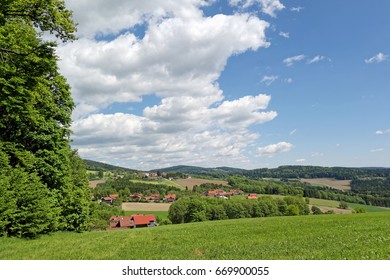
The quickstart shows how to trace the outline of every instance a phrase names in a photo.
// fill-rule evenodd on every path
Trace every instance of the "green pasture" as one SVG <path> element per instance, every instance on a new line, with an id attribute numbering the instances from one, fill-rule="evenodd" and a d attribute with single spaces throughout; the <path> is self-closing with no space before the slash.
<path id="1" fill-rule="evenodd" d="M 390 212 L 341 215 L 318 215 L 245 219 L 206 222 L 165 226 L 117 231 L 100 231 L 80 233 L 68 233 L 62 232 L 44 236 L 34 240 L 25 240 L 14 238 L 0 238 L 0 259 L 23 260 L 59 259 L 64 260 L 103 260 L 160 259 L 164 260 L 181 259 L 228 259 L 299 260 L 341 260 L 348 259 L 369 260 L 390 260 Z"/>
<path id="2" fill-rule="evenodd" d="M 161 220 L 169 219 L 168 218 L 168 212 L 166 211 L 125 211 L 125 215 L 140 214 L 153 214 L 158 218 Z"/>

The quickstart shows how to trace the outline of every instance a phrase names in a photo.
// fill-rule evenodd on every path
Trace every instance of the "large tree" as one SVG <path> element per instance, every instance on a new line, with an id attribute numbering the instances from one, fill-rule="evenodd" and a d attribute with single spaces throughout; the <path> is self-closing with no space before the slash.
<path id="1" fill-rule="evenodd" d="M 43 40 L 42 33 L 49 32 L 64 42 L 76 39 L 74 33 L 76 29 L 71 17 L 72 13 L 66 8 L 63 0 L 1 0 L 0 11 L 0 153 L 3 158 L 2 164 L 3 169 L 0 175 L 0 192 L 6 197 L 18 197 L 23 200 L 27 196 L 33 206 L 36 200 L 48 199 L 50 207 L 34 207 L 28 211 L 36 211 L 37 215 L 30 215 L 27 222 L 16 215 L 22 206 L 7 200 L 14 210 L 0 207 L 0 234 L 26 236 L 30 236 L 53 230 L 83 230 L 88 227 L 89 211 L 89 196 L 85 171 L 79 172 L 81 164 L 77 155 L 70 147 L 70 136 L 71 114 L 75 106 L 71 97 L 70 88 L 65 79 L 59 72 L 55 53 L 56 43 Z M 43 217 L 41 211 L 47 211 L 45 222 L 50 224 L 32 232 L 22 230 L 28 228 L 25 224 L 42 223 L 43 219 L 37 220 L 33 217 Z M 16 228 L 18 223 L 24 223 L 16 233 L 11 228 Z M 15 174 L 20 174 L 20 180 L 14 181 Z"/>

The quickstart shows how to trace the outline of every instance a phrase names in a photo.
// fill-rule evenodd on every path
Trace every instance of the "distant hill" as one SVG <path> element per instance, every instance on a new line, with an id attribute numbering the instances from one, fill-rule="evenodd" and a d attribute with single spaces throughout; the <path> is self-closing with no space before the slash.
<path id="1" fill-rule="evenodd" d="M 96 171 L 100 171 L 100 170 L 104 171 L 108 171 L 127 172 L 137 172 L 137 170 L 112 165 L 95 161 L 86 159 L 83 159 L 84 164 L 85 163 L 87 170 Z"/>
<path id="2" fill-rule="evenodd" d="M 192 166 L 181 165 L 157 170 L 161 172 L 179 172 L 189 174 L 207 176 L 217 178 L 225 178 L 229 176 L 243 176 L 254 179 L 269 178 L 329 178 L 334 178 L 343 180 L 348 179 L 353 179 L 366 176 L 369 177 L 386 177 L 390 176 L 390 168 L 374 167 L 354 168 L 356 167 L 332 167 L 310 166 L 282 166 L 275 168 L 264 168 L 249 170 L 226 167 L 207 168 Z"/>
<path id="3" fill-rule="evenodd" d="M 176 166 L 165 168 L 152 170 L 154 171 L 158 171 L 168 173 L 177 173 L 175 172 L 181 173 L 211 177 L 216 178 L 224 178 L 233 175 L 237 175 L 242 173 L 246 171 L 247 170 L 228 167 L 224 167 L 208 168 L 192 166 L 182 165 L 178 165 L 180 166 Z"/>

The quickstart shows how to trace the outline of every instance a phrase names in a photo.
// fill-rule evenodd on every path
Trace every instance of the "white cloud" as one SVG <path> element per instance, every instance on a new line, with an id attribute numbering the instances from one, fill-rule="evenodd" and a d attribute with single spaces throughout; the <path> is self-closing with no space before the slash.
<path id="1" fill-rule="evenodd" d="M 369 64 L 376 63 L 380 63 L 384 61 L 388 60 L 389 56 L 390 55 L 386 55 L 380 52 L 376 55 L 368 59 L 365 59 L 365 63 Z"/>
<path id="2" fill-rule="evenodd" d="M 290 135 L 294 135 L 297 131 L 297 129 L 293 129 L 289 134 Z"/>
<path id="3" fill-rule="evenodd" d="M 308 60 L 307 63 L 310 64 L 319 62 L 325 59 L 325 57 L 320 55 L 318 55 L 313 58 Z"/>
<path id="4" fill-rule="evenodd" d="M 267 76 L 268 75 L 264 76 L 260 82 L 266 84 L 268 86 L 270 85 L 278 79 L 279 77 L 275 75 Z"/>
<path id="5" fill-rule="evenodd" d="M 294 162 L 298 163 L 302 163 L 306 162 L 306 159 L 305 159 L 301 158 L 303 159 L 298 159 Z"/>
<path id="6" fill-rule="evenodd" d="M 142 169 L 146 169 L 175 164 L 199 164 L 211 166 L 219 165 L 223 162 L 230 162 L 236 165 L 247 163 L 248 159 L 243 155 L 246 148 L 253 147 L 260 136 L 259 132 L 252 132 L 252 127 L 273 120 L 278 114 L 267 108 L 271 99 L 269 95 L 261 94 L 226 100 L 217 82 L 230 56 L 271 45 L 266 41 L 265 30 L 269 27 L 268 23 L 249 13 L 221 14 L 205 17 L 200 7 L 207 5 L 212 1 L 194 0 L 119 1 L 87 0 L 83 1 L 67 0 L 79 25 L 79 41 L 59 46 L 60 66 L 62 72 L 72 87 L 72 93 L 77 106 L 73 114 L 73 147 L 78 149 L 82 157 Z M 103 114 L 103 110 L 115 103 L 141 102 L 145 95 L 157 96 L 157 104 L 145 105 L 138 114 L 121 113 Z M 280 10 L 279 1 L 265 1 L 255 1 L 251 4 L 261 4 L 262 9 L 270 14 Z M 140 35 L 134 31 L 138 28 L 143 29 Z"/>
<path id="7" fill-rule="evenodd" d="M 261 6 L 261 10 L 262 12 L 271 16 L 274 17 L 276 16 L 276 12 L 281 10 L 285 8 L 285 6 L 278 0 L 229 0 L 230 5 L 235 6 L 241 6 L 244 8 L 248 8 L 256 4 L 260 5 Z"/>
<path id="8" fill-rule="evenodd" d="M 288 78 L 283 81 L 289 84 L 293 83 L 293 79 L 292 78 Z"/>
<path id="9" fill-rule="evenodd" d="M 285 38 L 290 38 L 290 36 L 288 32 L 279 32 L 279 35 Z"/>
<path id="10" fill-rule="evenodd" d="M 385 129 L 387 130 L 379 130 L 374 133 L 377 135 L 381 135 L 390 134 L 390 129 Z"/>
<path id="11" fill-rule="evenodd" d="M 72 43 L 59 47 L 58 53 L 61 58 L 60 65 L 61 71 L 67 78 L 73 89 L 74 98 L 77 104 L 84 105 L 78 107 L 75 114 L 82 115 L 90 112 L 79 112 L 81 108 L 103 108 L 115 102 L 140 102 L 142 95 L 153 93 L 160 97 L 181 96 L 221 96 L 220 90 L 216 81 L 231 55 L 242 53 L 250 49 L 255 50 L 261 47 L 268 47 L 264 32 L 269 24 L 247 14 L 237 14 L 232 16 L 220 15 L 205 18 L 201 16 L 190 20 L 179 18 L 169 18 L 158 24 L 150 24 L 143 39 L 138 39 L 131 33 L 126 33 L 109 42 L 105 41 L 97 41 L 85 38 Z"/>
<path id="12" fill-rule="evenodd" d="M 303 7 L 292 7 L 290 10 L 293 12 L 298 12 L 298 13 L 305 8 Z"/>
<path id="13" fill-rule="evenodd" d="M 378 148 L 376 149 L 371 149 L 370 152 L 373 153 L 385 151 L 384 150 L 383 148 Z"/>
<path id="14" fill-rule="evenodd" d="M 250 126 L 270 121 L 276 117 L 278 113 L 271 111 L 261 111 L 267 108 L 270 98 L 266 95 L 259 95 L 255 96 L 246 96 L 236 100 L 223 102 L 218 106 L 206 99 L 201 100 L 191 97 L 173 97 L 163 99 L 161 105 L 146 108 L 142 117 L 131 114 L 120 113 L 107 115 L 101 114 L 94 114 L 73 123 L 72 129 L 74 133 L 74 147 L 78 148 L 80 155 L 86 158 L 108 158 L 130 164 L 139 168 L 154 168 L 157 164 L 167 164 L 171 162 L 186 164 L 195 164 L 199 163 L 208 165 L 222 161 L 227 161 L 239 164 L 248 160 L 242 155 L 244 149 L 256 141 L 259 135 L 250 131 Z M 143 162 L 143 166 L 139 166 L 139 162 Z"/>
<path id="15" fill-rule="evenodd" d="M 293 145 L 293 144 L 286 142 L 278 142 L 280 143 L 271 144 L 267 146 L 257 148 L 257 156 L 260 157 L 269 157 L 269 158 L 273 157 L 277 154 L 290 151 L 294 146 Z"/>
<path id="16" fill-rule="evenodd" d="M 304 59 L 305 59 L 305 55 L 301 54 L 302 55 L 292 56 L 294 57 L 289 57 L 283 60 L 283 63 L 287 66 L 291 66 L 296 62 L 298 62 Z"/>

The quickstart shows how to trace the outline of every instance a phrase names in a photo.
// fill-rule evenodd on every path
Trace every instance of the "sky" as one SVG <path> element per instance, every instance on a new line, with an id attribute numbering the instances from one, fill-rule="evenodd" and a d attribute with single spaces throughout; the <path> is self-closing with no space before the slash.
<path id="1" fill-rule="evenodd" d="M 318 0 L 149 0 L 64 0 L 78 25 L 77 41 L 60 44 L 57 49 L 60 70 L 71 86 L 76 107 L 72 116 L 72 146 L 83 158 L 141 170 L 155 169 L 177 165 L 191 165 L 207 167 L 227 166 L 248 169 L 277 167 L 283 165 L 304 165 L 366 167 L 390 167 L 390 20 L 388 16 L 390 1 Z"/>

